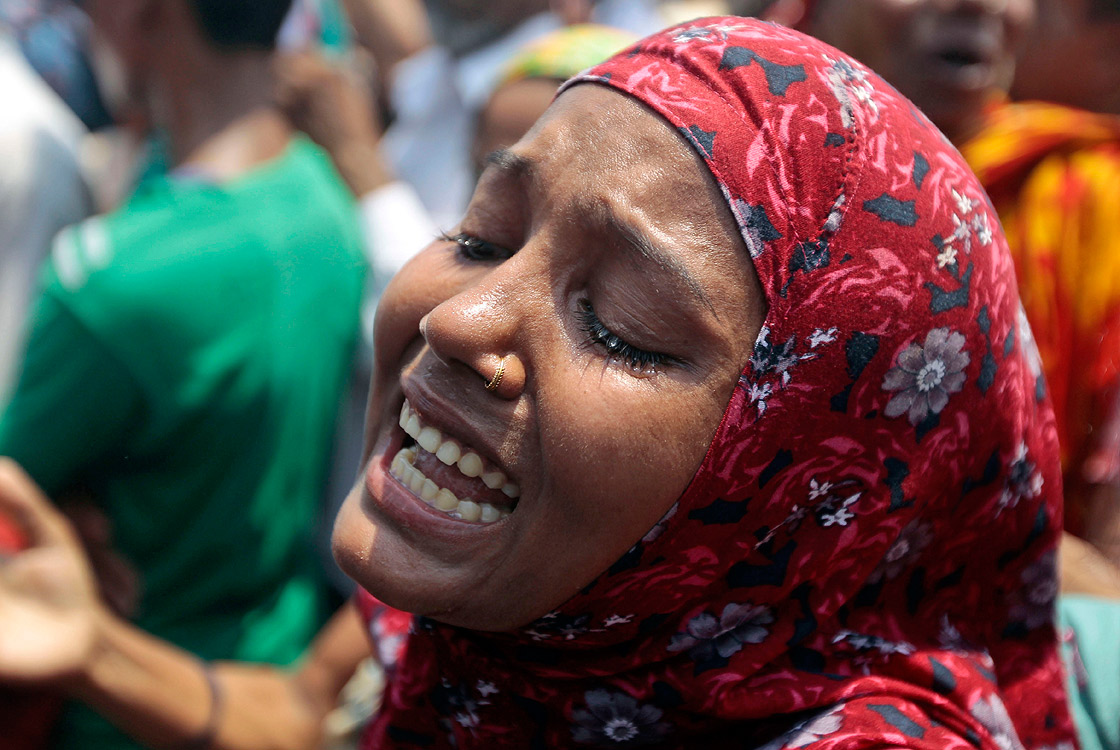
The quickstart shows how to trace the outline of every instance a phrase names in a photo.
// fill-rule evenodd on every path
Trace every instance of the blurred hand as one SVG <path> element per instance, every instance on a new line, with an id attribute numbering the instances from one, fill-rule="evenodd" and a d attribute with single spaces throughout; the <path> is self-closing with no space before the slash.
<path id="1" fill-rule="evenodd" d="M 1069 533 L 1063 532 L 1059 548 L 1061 590 L 1064 595 L 1079 594 L 1120 601 L 1120 570 L 1092 544 Z"/>
<path id="2" fill-rule="evenodd" d="M 370 85 L 362 82 L 356 72 L 339 64 L 333 64 L 320 55 L 309 51 L 278 56 L 276 63 L 277 101 L 294 125 L 332 154 L 356 143 L 375 144 L 379 141 L 382 129 L 377 117 Z"/>
<path id="3" fill-rule="evenodd" d="M 343 0 L 344 6 L 354 28 L 358 42 L 371 54 L 376 61 L 382 85 L 387 85 L 397 64 L 433 44 L 431 26 L 423 0 Z"/>
<path id="4" fill-rule="evenodd" d="M 359 76 L 342 66 L 334 65 L 315 53 L 304 52 L 278 56 L 276 63 L 277 102 L 296 128 L 300 129 L 328 152 L 340 173 L 358 196 L 391 180 L 389 172 L 380 157 L 379 144 L 382 128 L 378 119 L 370 86 L 359 81 Z"/>
<path id="5" fill-rule="evenodd" d="M 101 611 L 95 580 L 74 530 L 26 474 L 12 460 L 0 458 L 0 513 L 15 522 L 26 536 L 28 547 L 12 555 L 0 558 L 0 682 L 44 684 L 76 675 L 92 653 Z"/>
<path id="6" fill-rule="evenodd" d="M 591 22 L 592 12 L 592 0 L 550 0 L 550 9 L 566 25 L 584 24 Z"/>
<path id="7" fill-rule="evenodd" d="M 59 502 L 61 510 L 73 526 L 83 546 L 98 584 L 101 597 L 110 610 L 125 619 L 130 619 L 137 610 L 140 592 L 140 578 L 135 568 L 114 548 L 111 521 L 102 509 L 85 494 L 66 497 Z"/>

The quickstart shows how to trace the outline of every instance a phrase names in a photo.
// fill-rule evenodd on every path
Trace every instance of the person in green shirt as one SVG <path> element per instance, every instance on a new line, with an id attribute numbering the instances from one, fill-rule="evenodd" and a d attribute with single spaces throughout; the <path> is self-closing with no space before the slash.
<path id="1" fill-rule="evenodd" d="M 78 492 L 88 495 L 110 520 L 114 548 L 140 575 L 134 623 L 207 659 L 232 659 L 286 664 L 298 657 L 325 618 L 324 581 L 313 547 L 314 524 L 327 470 L 335 421 L 357 334 L 364 263 L 352 200 L 323 152 L 295 132 L 271 103 L 271 48 L 290 0 L 93 0 L 86 5 L 104 46 L 117 58 L 129 94 L 138 95 L 170 138 L 171 171 L 143 182 L 123 208 L 65 230 L 55 242 L 35 308 L 21 376 L 0 421 L 0 453 L 18 461 L 57 501 Z M 70 708 L 56 730 L 55 747 L 96 749 L 134 746 L 91 713 Z"/>

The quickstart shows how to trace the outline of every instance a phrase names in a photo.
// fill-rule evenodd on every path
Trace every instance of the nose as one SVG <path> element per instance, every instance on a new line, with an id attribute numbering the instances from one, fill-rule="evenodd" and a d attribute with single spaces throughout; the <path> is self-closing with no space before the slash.
<path id="1" fill-rule="evenodd" d="M 506 400 L 516 400 L 524 391 L 527 379 L 526 356 L 519 345 L 519 333 L 522 323 L 519 307 L 509 286 L 493 280 L 499 274 L 493 271 L 483 282 L 439 304 L 420 321 L 420 332 L 436 357 L 451 369 L 464 368 L 478 378 L 478 388 Z"/>

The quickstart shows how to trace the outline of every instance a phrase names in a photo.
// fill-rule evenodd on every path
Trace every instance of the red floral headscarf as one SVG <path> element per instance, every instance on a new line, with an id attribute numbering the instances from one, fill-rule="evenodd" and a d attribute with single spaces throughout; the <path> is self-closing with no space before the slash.
<path id="1" fill-rule="evenodd" d="M 955 150 L 915 108 L 857 61 L 797 32 L 738 17 L 690 22 L 655 35 L 565 85 L 607 85 L 641 100 L 672 124 L 705 160 L 736 218 L 770 306 L 765 323 L 702 466 L 672 511 L 613 566 L 562 607 L 515 633 L 477 633 L 391 612 L 368 597 L 360 599 L 390 671 L 390 685 L 365 747 L 547 748 L 637 746 L 771 748 L 1073 748 L 1053 624 L 1061 492 L 1054 427 L 1002 233 L 983 192 Z"/>

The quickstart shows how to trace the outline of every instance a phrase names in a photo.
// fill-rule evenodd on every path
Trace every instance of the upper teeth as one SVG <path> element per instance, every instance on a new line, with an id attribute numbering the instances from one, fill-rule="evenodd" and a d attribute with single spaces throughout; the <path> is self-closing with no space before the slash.
<path id="1" fill-rule="evenodd" d="M 501 489 L 505 496 L 515 499 L 521 496 L 521 488 L 511 481 L 498 469 L 487 469 L 478 453 L 462 446 L 458 442 L 445 438 L 435 427 L 421 424 L 419 414 L 405 401 L 401 408 L 401 429 L 415 439 L 419 447 L 434 455 L 448 466 L 454 466 L 466 477 L 480 477 L 486 486 L 492 489 Z M 418 479 L 416 491 L 425 501 L 435 498 L 441 493 L 449 493 L 447 489 L 441 490 L 432 481 L 428 480 L 434 489 L 424 486 L 422 481 Z M 412 459 L 417 455 L 413 451 L 407 462 L 411 467 Z M 411 475 L 402 478 L 407 486 Z M 468 507 L 466 515 L 473 515 L 472 508 Z M 453 513 L 456 508 L 441 508 Z M 398 462 L 394 459 L 393 468 L 398 467 Z M 482 513 L 484 521 L 487 514 Z M 432 494 L 432 498 L 424 497 Z"/>
<path id="2" fill-rule="evenodd" d="M 462 446 L 454 440 L 445 438 L 437 428 L 422 424 L 418 415 L 405 400 L 402 407 L 399 423 L 402 429 L 416 441 L 420 448 L 435 455 L 443 464 L 450 466 L 454 464 L 463 475 L 473 478 L 480 478 L 486 486 L 492 489 L 499 489 L 509 498 L 519 498 L 520 488 L 516 483 L 510 482 L 504 473 L 494 468 L 487 469 L 478 453 Z"/>

